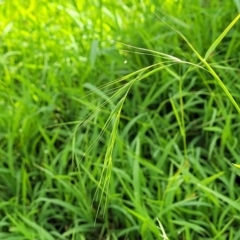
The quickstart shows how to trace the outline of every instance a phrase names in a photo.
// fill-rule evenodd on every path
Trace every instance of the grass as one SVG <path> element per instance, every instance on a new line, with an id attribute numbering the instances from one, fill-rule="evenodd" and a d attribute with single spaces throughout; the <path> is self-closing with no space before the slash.
<path id="1" fill-rule="evenodd" d="M 32 1 L 2 1 L 0 7 L 0 26 L 1 32 L 0 61 L 1 65 L 0 98 L 0 239 L 7 240 L 37 239 L 41 240 L 136 239 L 181 239 L 188 240 L 197 239 L 236 240 L 240 239 L 239 170 L 233 164 L 240 165 L 239 138 L 240 134 L 239 95 L 240 44 L 239 37 L 239 5 L 237 1 L 155 1 L 143 1 L 139 3 L 132 1 L 117 2 L 103 1 Z"/>

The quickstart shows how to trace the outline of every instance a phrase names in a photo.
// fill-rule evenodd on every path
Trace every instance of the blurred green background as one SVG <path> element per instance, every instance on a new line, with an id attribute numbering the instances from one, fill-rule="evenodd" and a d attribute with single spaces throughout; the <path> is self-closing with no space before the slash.
<path id="1" fill-rule="evenodd" d="M 187 240 L 200 239 L 239 240 L 240 236 L 239 170 L 233 167 L 231 163 L 240 163 L 240 116 L 223 90 L 182 38 L 170 25 L 179 30 L 202 56 L 223 32 L 240 11 L 240 2 L 236 0 L 221 1 L 217 0 L 159 0 L 93 1 L 55 0 L 49 1 L 25 0 L 9 1 L 0 1 L 0 197 L 0 240 L 58 240 L 156 239 Z M 236 22 L 207 60 L 236 101 L 240 104 L 240 23 Z M 159 53 L 168 54 L 162 58 Z"/>

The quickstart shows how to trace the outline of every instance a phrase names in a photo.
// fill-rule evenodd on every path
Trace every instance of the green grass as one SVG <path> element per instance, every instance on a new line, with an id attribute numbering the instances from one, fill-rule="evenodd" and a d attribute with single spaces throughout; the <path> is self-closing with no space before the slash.
<path id="1" fill-rule="evenodd" d="M 121 2 L 103 1 L 40 1 L 1 1 L 0 6 L 0 70 L 1 74 L 0 87 L 0 240 L 72 240 L 117 239 L 222 240 L 238 240 L 240 236 L 239 226 L 240 222 L 240 171 L 235 166 L 240 165 L 240 94 L 240 23 L 239 18 L 240 6 L 238 1 L 182 1 L 125 1 Z"/>

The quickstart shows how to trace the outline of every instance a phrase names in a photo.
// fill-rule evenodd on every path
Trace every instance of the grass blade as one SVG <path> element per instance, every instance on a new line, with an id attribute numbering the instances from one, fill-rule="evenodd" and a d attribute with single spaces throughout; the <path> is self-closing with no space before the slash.
<path id="1" fill-rule="evenodd" d="M 230 30 L 236 23 L 240 18 L 240 14 L 237 15 L 237 16 L 229 25 L 220 35 L 213 43 L 209 48 L 206 53 L 204 59 L 205 60 L 209 59 L 208 58 L 215 49 L 226 35 Z"/>

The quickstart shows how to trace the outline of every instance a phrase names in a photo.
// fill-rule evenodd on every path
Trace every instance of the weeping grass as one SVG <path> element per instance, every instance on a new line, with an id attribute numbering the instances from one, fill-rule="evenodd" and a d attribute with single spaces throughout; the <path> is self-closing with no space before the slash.
<path id="1" fill-rule="evenodd" d="M 56 239 L 72 240 L 95 239 L 187 239 L 224 239 L 236 240 L 240 239 L 239 170 L 239 131 L 240 110 L 239 83 L 240 56 L 239 25 L 239 4 L 235 1 L 144 1 L 140 3 L 128 1 L 122 3 L 106 1 L 60 1 L 3 1 L 0 6 L 1 29 L 0 134 L 0 239 L 8 240 L 37 239 L 49 240 Z"/>

